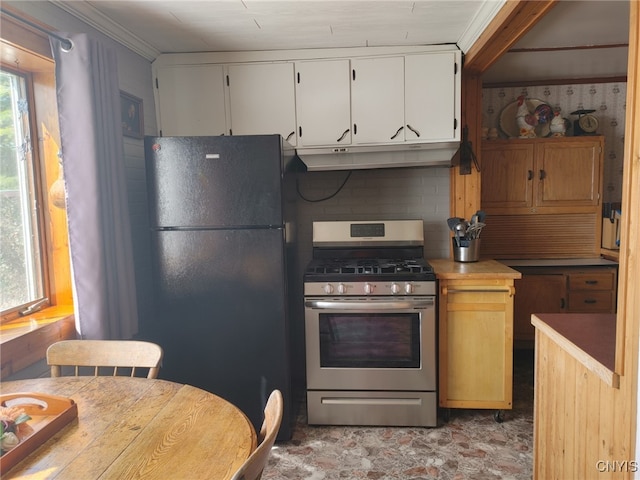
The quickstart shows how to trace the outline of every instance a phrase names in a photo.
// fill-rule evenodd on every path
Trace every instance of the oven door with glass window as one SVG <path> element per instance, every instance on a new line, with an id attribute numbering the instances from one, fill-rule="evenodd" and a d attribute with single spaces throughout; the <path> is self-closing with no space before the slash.
<path id="1" fill-rule="evenodd" d="M 431 391 L 436 389 L 436 359 L 435 296 L 413 297 L 320 298 L 306 297 L 305 302 L 307 388 L 321 390 L 420 391 Z"/>

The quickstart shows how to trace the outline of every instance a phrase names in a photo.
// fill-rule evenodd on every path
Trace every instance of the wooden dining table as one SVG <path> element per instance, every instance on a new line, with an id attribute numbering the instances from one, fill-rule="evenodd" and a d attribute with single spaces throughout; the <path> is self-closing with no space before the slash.
<path id="1" fill-rule="evenodd" d="M 219 396 L 192 386 L 154 379 L 122 377 L 92 376 L 27 379 L 0 383 L 1 395 L 26 392 L 53 395 L 72 399 L 77 404 L 77 417 L 54 433 L 46 441 L 7 472 L 2 472 L 2 478 L 55 479 L 125 479 L 129 478 L 150 479 L 229 479 L 255 449 L 257 441 L 255 430 L 245 414 L 235 406 Z"/>

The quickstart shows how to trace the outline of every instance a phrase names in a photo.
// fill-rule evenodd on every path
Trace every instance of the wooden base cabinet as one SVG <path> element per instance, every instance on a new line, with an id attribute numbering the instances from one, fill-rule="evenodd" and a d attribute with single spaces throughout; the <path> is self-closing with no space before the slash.
<path id="1" fill-rule="evenodd" d="M 446 408 L 512 409 L 512 405 L 513 343 L 513 301 L 515 292 L 513 279 L 485 279 L 474 280 L 440 280 L 439 331 L 439 406 Z"/>
<path id="2" fill-rule="evenodd" d="M 542 313 L 561 313 L 566 312 L 567 305 L 566 296 L 566 278 L 561 272 L 555 273 L 523 274 L 522 278 L 515 281 L 518 294 L 514 301 L 514 348 L 534 349 L 535 330 L 531 322 L 531 314 L 535 312 Z"/>
<path id="3" fill-rule="evenodd" d="M 616 313 L 617 279 L 617 266 L 557 266 L 555 267 L 513 267 L 522 273 L 522 278 L 515 281 L 515 286 L 518 292 L 514 302 L 514 349 L 534 349 L 535 330 L 531 323 L 531 314 L 556 313 Z"/>

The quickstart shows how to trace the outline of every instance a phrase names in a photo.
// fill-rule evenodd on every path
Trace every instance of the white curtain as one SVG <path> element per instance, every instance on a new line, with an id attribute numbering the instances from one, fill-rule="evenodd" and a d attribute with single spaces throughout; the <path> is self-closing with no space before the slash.
<path id="1" fill-rule="evenodd" d="M 56 66 L 56 85 L 60 124 L 62 159 L 67 198 L 67 211 L 76 321 L 80 336 L 87 339 L 130 339 L 137 331 L 137 309 L 130 221 L 127 200 L 122 129 L 120 121 L 120 103 L 116 51 L 85 34 L 58 34 L 71 40 L 72 48 L 66 48 L 58 39 L 50 38 Z"/>

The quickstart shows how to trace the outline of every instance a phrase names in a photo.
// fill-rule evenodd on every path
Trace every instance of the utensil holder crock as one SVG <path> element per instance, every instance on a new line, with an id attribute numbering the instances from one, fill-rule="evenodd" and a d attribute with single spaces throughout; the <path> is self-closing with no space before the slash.
<path id="1" fill-rule="evenodd" d="M 452 238 L 453 245 L 454 261 L 459 262 L 475 262 L 479 260 L 480 246 L 480 240 L 479 238 L 468 240 L 460 240 L 461 244 L 459 247 L 456 241 L 456 238 Z"/>

